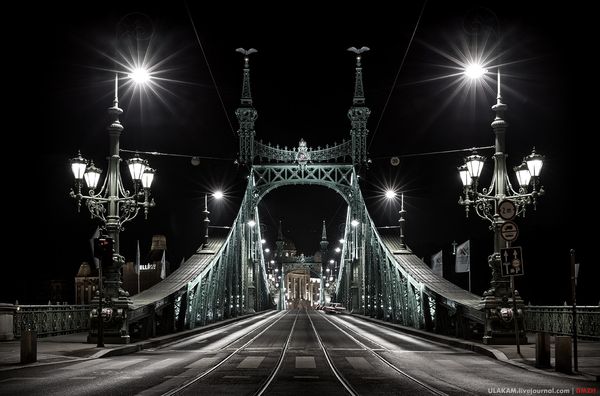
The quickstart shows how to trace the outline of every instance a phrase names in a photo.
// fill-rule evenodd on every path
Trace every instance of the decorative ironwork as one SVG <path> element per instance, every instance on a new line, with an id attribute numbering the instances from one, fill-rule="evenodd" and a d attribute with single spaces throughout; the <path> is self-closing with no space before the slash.
<path id="1" fill-rule="evenodd" d="M 52 336 L 85 331 L 89 330 L 90 320 L 90 305 L 20 305 L 13 315 L 13 331 L 15 339 L 20 339 L 22 331 L 37 331 L 37 337 Z"/>
<path id="2" fill-rule="evenodd" d="M 530 304 L 525 307 L 526 313 L 525 320 L 525 324 L 527 331 L 549 333 L 555 335 L 573 335 L 573 308 L 565 304 L 564 306 L 533 306 Z M 576 306 L 577 328 L 577 334 L 578 338 L 588 339 L 600 341 L 600 305 L 598 306 Z"/>
<path id="3" fill-rule="evenodd" d="M 352 156 L 352 146 L 351 141 L 344 140 L 341 144 L 335 143 L 331 148 L 328 144 L 325 148 L 320 148 L 314 149 L 310 147 L 303 146 L 295 147 L 290 150 L 286 147 L 282 148 L 268 144 L 263 144 L 262 141 L 254 142 L 254 157 L 259 163 L 263 161 L 272 162 L 294 163 L 298 161 L 299 153 L 306 153 L 306 162 L 310 163 L 331 162 L 345 161 Z"/>

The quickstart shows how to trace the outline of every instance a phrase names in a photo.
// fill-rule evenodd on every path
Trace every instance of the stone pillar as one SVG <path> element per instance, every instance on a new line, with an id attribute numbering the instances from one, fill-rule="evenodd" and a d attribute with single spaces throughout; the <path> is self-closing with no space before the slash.
<path id="1" fill-rule="evenodd" d="M 551 353 L 551 348 L 550 333 L 538 333 L 536 336 L 536 344 L 535 367 L 551 367 L 550 359 Z"/>
<path id="2" fill-rule="evenodd" d="M 570 374 L 572 373 L 572 338 L 569 336 L 555 336 L 555 371 Z"/>
<path id="3" fill-rule="evenodd" d="M 0 341 L 9 341 L 14 339 L 13 326 L 14 318 L 14 314 L 17 309 L 17 306 L 10 304 L 0 303 Z"/>
<path id="4" fill-rule="evenodd" d="M 37 331 L 22 331 L 20 343 L 21 351 L 20 350 L 21 363 L 32 363 L 37 361 Z"/>

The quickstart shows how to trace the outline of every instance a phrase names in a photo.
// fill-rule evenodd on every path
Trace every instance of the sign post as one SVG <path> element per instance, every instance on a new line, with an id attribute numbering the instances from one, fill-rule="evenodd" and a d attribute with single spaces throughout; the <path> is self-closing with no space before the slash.
<path id="1" fill-rule="evenodd" d="M 578 372 L 577 347 L 577 320 L 576 297 L 576 285 L 577 279 L 575 259 L 575 250 L 572 249 L 570 253 L 571 253 L 571 273 L 572 295 L 572 314 L 573 320 L 572 324 L 573 332 L 574 361 L 574 371 Z"/>
<path id="2" fill-rule="evenodd" d="M 504 277 L 510 276 L 511 280 L 513 307 L 513 315 L 515 326 L 515 333 L 517 349 L 517 352 L 520 353 L 520 344 L 517 314 L 517 309 L 515 295 L 515 289 L 514 276 L 523 276 L 524 270 L 522 256 L 522 251 L 521 247 L 513 247 L 509 248 L 500 249 L 501 260 L 502 262 L 501 270 Z"/>

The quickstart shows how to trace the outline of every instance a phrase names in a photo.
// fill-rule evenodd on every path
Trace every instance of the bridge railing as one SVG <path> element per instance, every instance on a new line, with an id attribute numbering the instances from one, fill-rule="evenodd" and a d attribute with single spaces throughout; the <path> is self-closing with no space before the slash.
<path id="1" fill-rule="evenodd" d="M 527 331 L 534 332 L 542 332 L 560 336 L 573 336 L 573 308 L 565 303 L 563 306 L 533 306 L 530 304 L 526 306 L 525 325 Z M 577 332 L 578 338 L 600 341 L 600 305 L 596 306 L 576 306 L 577 326 Z"/>
<path id="2" fill-rule="evenodd" d="M 90 318 L 90 305 L 19 305 L 13 316 L 13 333 L 15 339 L 20 339 L 22 331 L 36 331 L 38 337 L 53 336 L 85 331 L 89 330 Z"/>

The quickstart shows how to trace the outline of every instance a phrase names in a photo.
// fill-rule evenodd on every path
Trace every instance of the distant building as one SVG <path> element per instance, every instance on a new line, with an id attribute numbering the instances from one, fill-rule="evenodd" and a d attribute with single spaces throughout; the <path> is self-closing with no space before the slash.
<path id="1" fill-rule="evenodd" d="M 312 307 L 318 303 L 320 298 L 320 280 L 316 274 L 308 270 L 297 270 L 287 275 L 284 282 L 286 293 L 286 300 L 288 303 L 288 308 L 294 309 L 306 305 Z M 313 257 L 305 257 L 304 254 L 297 255 L 297 250 L 293 241 L 289 237 L 284 237 L 283 254 L 283 263 L 306 262 L 312 262 L 321 263 L 321 254 L 320 250 L 315 253 Z M 277 254 L 275 251 L 271 259 L 277 261 Z"/>
<path id="2" fill-rule="evenodd" d="M 163 273 L 162 262 L 163 252 L 165 255 L 165 277 L 170 274 L 170 254 L 167 249 L 166 244 L 166 237 L 162 235 L 156 235 L 152 237 L 152 243 L 150 252 L 140 258 L 140 270 L 138 275 L 135 270 L 135 262 L 127 262 L 122 269 L 122 277 L 123 283 L 122 288 L 131 295 L 134 295 L 149 288 L 162 281 L 161 273 Z"/>
<path id="3" fill-rule="evenodd" d="M 87 262 L 83 262 L 75 278 L 75 305 L 89 305 L 98 289 L 99 280 L 96 268 L 92 270 Z"/>

